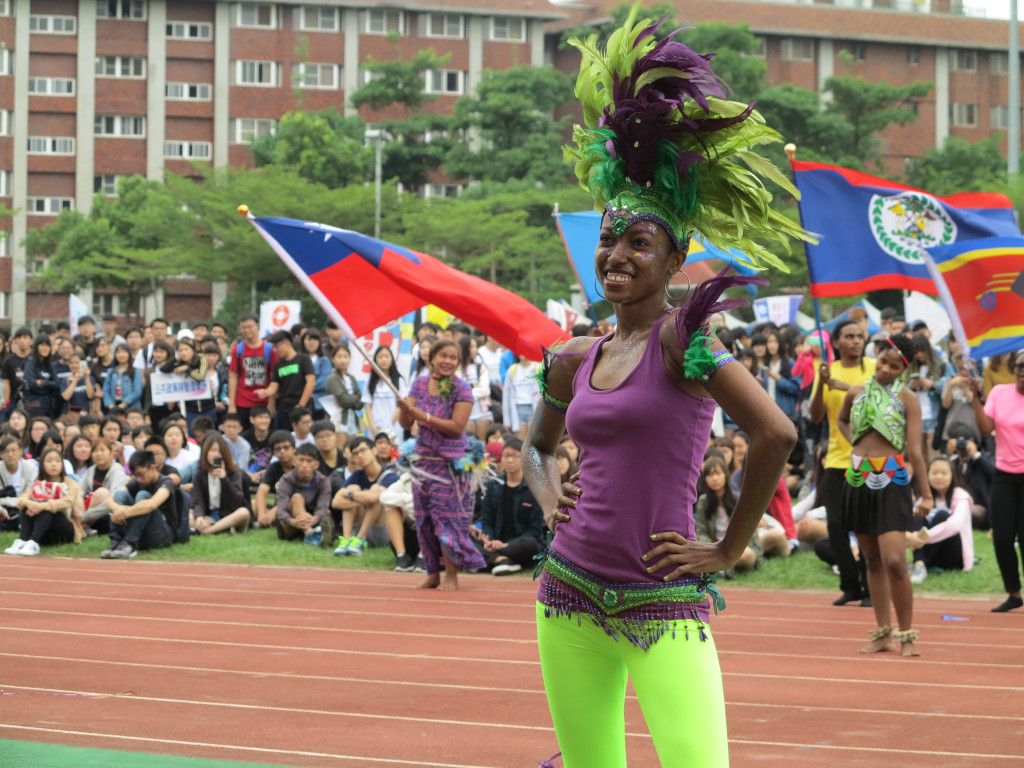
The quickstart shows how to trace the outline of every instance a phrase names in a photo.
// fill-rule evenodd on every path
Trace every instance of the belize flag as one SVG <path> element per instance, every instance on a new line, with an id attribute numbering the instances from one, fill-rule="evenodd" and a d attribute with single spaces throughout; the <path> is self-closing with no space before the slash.
<path id="1" fill-rule="evenodd" d="M 594 258 L 600 235 L 602 213 L 595 210 L 571 213 L 555 213 L 555 219 L 569 259 L 582 290 L 591 305 L 604 299 L 598 292 Z M 730 265 L 738 274 L 745 275 L 757 274 L 756 270 L 736 261 L 736 256 L 744 257 L 735 249 L 721 249 L 698 236 L 690 239 L 686 265 L 698 262 L 719 259 Z M 755 295 L 758 286 L 745 286 Z M 713 276 L 716 272 L 710 271 L 707 276 Z"/>
<path id="2" fill-rule="evenodd" d="M 988 238 L 928 250 L 940 296 L 952 322 L 954 331 L 961 345 L 969 344 L 970 354 L 965 356 L 976 359 L 1016 351 L 1024 347 L 1024 237 Z"/>
<path id="3" fill-rule="evenodd" d="M 542 360 L 541 347 L 551 347 L 568 338 L 561 328 L 527 300 L 492 283 L 457 270 L 428 255 L 325 224 L 282 218 L 252 216 L 245 205 L 238 207 L 343 332 L 351 339 L 363 336 L 386 323 L 433 303 L 497 340 L 504 347 L 531 360 Z"/>
<path id="4" fill-rule="evenodd" d="M 922 250 L 989 237 L 1011 237 L 1021 235 L 1010 199 L 998 193 L 964 193 L 939 198 L 924 191 L 847 168 L 811 162 L 792 161 L 795 182 L 801 193 L 800 207 L 803 227 L 821 235 L 819 244 L 805 244 L 813 297 L 849 296 L 866 291 L 889 288 L 913 290 L 934 295 L 938 292 L 921 255 Z"/>

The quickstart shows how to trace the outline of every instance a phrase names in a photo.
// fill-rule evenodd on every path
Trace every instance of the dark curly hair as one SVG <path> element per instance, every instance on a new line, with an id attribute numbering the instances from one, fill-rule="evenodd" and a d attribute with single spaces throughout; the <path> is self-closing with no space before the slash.
<path id="1" fill-rule="evenodd" d="M 913 340 L 909 335 L 901 334 L 892 335 L 888 339 L 892 346 L 896 348 L 902 356 L 907 366 L 915 360 L 916 348 Z"/>

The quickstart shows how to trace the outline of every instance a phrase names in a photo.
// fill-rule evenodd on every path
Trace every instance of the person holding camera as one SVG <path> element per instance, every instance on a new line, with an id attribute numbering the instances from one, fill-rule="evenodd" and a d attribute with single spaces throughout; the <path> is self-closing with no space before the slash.
<path id="1" fill-rule="evenodd" d="M 975 441 L 973 434 L 977 427 L 975 423 L 953 422 L 948 429 L 948 439 L 946 443 L 946 453 L 952 467 L 955 483 L 969 492 L 973 501 L 971 513 L 973 527 L 979 530 L 990 530 L 989 512 L 992 484 L 996 469 L 992 452 L 985 448 L 982 441 Z"/>
<path id="2" fill-rule="evenodd" d="M 979 396 L 974 399 L 973 404 L 977 425 L 984 438 L 995 432 L 996 437 L 995 473 L 992 484 L 990 514 L 993 544 L 1003 583 L 1008 596 L 1004 602 L 992 609 L 992 612 L 1003 612 L 1024 607 L 1021 591 L 1020 569 L 1014 543 L 1018 538 L 1024 543 L 1024 349 L 1012 356 L 1012 367 L 1015 377 L 1015 383 L 995 385 L 990 391 L 983 406 Z"/>
<path id="3" fill-rule="evenodd" d="M 218 433 L 212 431 L 204 440 L 191 495 L 193 506 L 193 525 L 200 534 L 213 534 L 222 532 L 243 533 L 253 517 L 246 473 L 237 467 L 227 441 Z"/>

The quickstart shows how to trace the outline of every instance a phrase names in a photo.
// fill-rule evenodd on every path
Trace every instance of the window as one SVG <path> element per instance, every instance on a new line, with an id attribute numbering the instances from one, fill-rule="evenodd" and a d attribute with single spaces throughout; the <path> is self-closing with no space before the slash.
<path id="1" fill-rule="evenodd" d="M 237 118 L 232 120 L 231 140 L 236 143 L 249 143 L 265 135 L 273 135 L 276 131 L 277 121 L 273 119 L 253 118 Z"/>
<path id="2" fill-rule="evenodd" d="M 339 65 L 331 64 L 303 63 L 293 64 L 293 83 L 300 88 L 323 88 L 327 89 L 338 88 L 340 82 Z"/>
<path id="3" fill-rule="evenodd" d="M 103 294 L 93 292 L 93 299 L 92 314 L 95 316 L 101 316 L 105 314 L 110 314 L 117 315 L 128 314 L 127 309 L 123 311 L 122 305 L 121 296 L 117 294 Z M 123 303 L 127 306 L 127 300 Z"/>
<path id="4" fill-rule="evenodd" d="M 783 61 L 814 61 L 814 43 L 812 39 L 806 38 L 783 38 L 781 46 L 781 57 Z"/>
<path id="5" fill-rule="evenodd" d="M 750 55 L 759 58 L 766 58 L 766 38 L 762 37 L 756 37 L 757 42 L 756 46 Z"/>
<path id="6" fill-rule="evenodd" d="M 12 75 L 13 73 L 14 51 L 10 49 L 0 49 L 0 75 Z"/>
<path id="7" fill-rule="evenodd" d="M 402 11 L 386 9 L 371 9 L 366 12 L 366 26 L 365 30 L 366 34 L 383 35 L 393 32 L 404 34 L 404 27 L 405 17 Z"/>
<path id="8" fill-rule="evenodd" d="M 459 14 L 430 13 L 425 15 L 425 23 L 423 33 L 426 37 L 464 38 L 465 34 L 464 29 L 464 17 Z"/>
<path id="9" fill-rule="evenodd" d="M 169 141 L 164 143 L 164 157 L 171 159 L 177 158 L 184 159 L 210 159 L 212 152 L 212 144 L 207 142 Z"/>
<path id="10" fill-rule="evenodd" d="M 128 137 L 145 137 L 145 117 L 139 116 L 97 115 L 94 124 L 96 136 Z"/>
<path id="11" fill-rule="evenodd" d="M 10 311 L 10 292 L 0 292 L 0 317 L 11 317 Z M 7 256 L 6 246 L 3 246 L 1 255 Z M 8 238 L 4 237 L 0 240 L 0 244 L 5 243 Z"/>
<path id="12" fill-rule="evenodd" d="M 35 33 L 46 34 L 75 35 L 76 17 L 70 16 L 32 15 L 30 19 L 29 27 L 31 32 Z"/>
<path id="13" fill-rule="evenodd" d="M 967 127 L 976 127 L 978 124 L 978 105 L 974 104 L 956 103 L 951 104 L 951 123 L 954 126 Z"/>
<path id="14" fill-rule="evenodd" d="M 209 101 L 212 96 L 212 84 L 193 84 L 187 83 L 173 82 L 165 84 L 165 95 L 167 99 L 176 100 L 192 100 Z"/>
<path id="15" fill-rule="evenodd" d="M 109 196 L 116 196 L 119 176 L 115 174 L 96 174 L 94 177 L 94 191 L 97 195 L 101 193 Z"/>
<path id="16" fill-rule="evenodd" d="M 168 22 L 166 26 L 166 33 L 167 37 L 172 39 L 193 40 L 212 40 L 212 25 L 208 23 L 182 22 L 174 21 L 176 22 Z"/>
<path id="17" fill-rule="evenodd" d="M 11 111 L 4 109 L 0 111 L 0 136 L 5 136 L 10 135 L 11 129 Z"/>
<path id="18" fill-rule="evenodd" d="M 991 52 L 989 55 L 989 65 L 990 73 L 996 75 L 1005 75 L 1009 74 L 1009 58 L 1007 52 Z"/>
<path id="19" fill-rule="evenodd" d="M 906 50 L 906 64 L 910 66 L 918 66 L 920 62 L 920 50 L 918 46 L 908 46 Z"/>
<path id="20" fill-rule="evenodd" d="M 4 170 L 0 170 L 0 197 L 10 197 L 10 171 Z"/>
<path id="21" fill-rule="evenodd" d="M 96 75 L 102 77 L 135 78 L 144 78 L 146 74 L 146 62 L 144 57 L 107 56 L 101 56 L 96 58 Z"/>
<path id="22" fill-rule="evenodd" d="M 34 275 L 44 271 L 48 264 L 48 258 L 28 258 L 26 261 L 26 270 L 28 275 Z"/>
<path id="23" fill-rule="evenodd" d="M 277 24 L 276 11 L 278 6 L 269 4 L 245 3 L 239 3 L 237 6 L 236 26 L 245 27 L 276 28 Z"/>
<path id="24" fill-rule="evenodd" d="M 28 139 L 28 154 L 45 155 L 73 155 L 75 151 L 75 139 L 70 137 L 56 137 L 30 136 Z"/>
<path id="25" fill-rule="evenodd" d="M 956 71 L 971 72 L 977 71 L 977 55 L 975 51 L 962 49 L 951 52 L 952 64 L 952 69 Z"/>
<path id="26" fill-rule="evenodd" d="M 0 16 L 11 16 L 12 0 L 0 0 Z"/>
<path id="27" fill-rule="evenodd" d="M 492 17 L 491 22 L 490 39 L 498 41 L 512 41 L 521 42 L 526 40 L 526 28 L 525 19 L 504 17 Z"/>
<path id="28" fill-rule="evenodd" d="M 427 70 L 424 75 L 426 93 L 461 94 L 465 93 L 465 72 L 457 70 Z"/>
<path id="29" fill-rule="evenodd" d="M 297 9 L 298 17 L 298 25 L 301 30 L 312 31 L 340 31 L 341 26 L 340 21 L 339 9 L 325 6 L 303 6 Z"/>
<path id="30" fill-rule="evenodd" d="M 855 61 L 861 62 L 866 60 L 866 51 L 867 45 L 863 42 L 854 42 L 851 47 L 851 52 Z"/>
<path id="31" fill-rule="evenodd" d="M 275 62 L 269 61 L 237 60 L 234 67 L 235 84 L 246 85 L 278 86 L 278 69 L 279 65 Z"/>
<path id="32" fill-rule="evenodd" d="M 146 9 L 143 0 L 97 0 L 97 18 L 127 19 L 142 20 L 146 19 Z"/>
<path id="33" fill-rule="evenodd" d="M 382 78 L 382 73 L 378 72 L 374 72 L 361 67 L 359 71 L 359 77 L 360 83 L 364 86 L 375 80 Z"/>
<path id="34" fill-rule="evenodd" d="M 29 94 L 43 95 L 66 96 L 74 96 L 75 92 L 75 80 L 72 78 L 29 78 L 28 83 L 28 90 Z"/>
<path id="35" fill-rule="evenodd" d="M 64 210 L 73 210 L 74 206 L 74 202 L 72 198 L 49 197 L 27 197 L 26 210 L 28 214 L 35 215 L 57 215 Z"/>
<path id="36" fill-rule="evenodd" d="M 464 186 L 457 184 L 429 183 L 423 187 L 423 197 L 426 199 L 440 197 L 455 198 L 459 196 Z"/>

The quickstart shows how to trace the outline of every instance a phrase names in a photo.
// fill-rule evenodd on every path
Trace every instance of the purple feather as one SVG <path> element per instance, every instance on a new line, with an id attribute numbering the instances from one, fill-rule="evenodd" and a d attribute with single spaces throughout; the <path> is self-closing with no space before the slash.
<path id="1" fill-rule="evenodd" d="M 767 285 L 769 281 L 765 278 L 753 276 L 727 275 L 728 265 L 716 276 L 696 286 L 685 304 L 675 317 L 676 330 L 681 349 L 687 349 L 691 338 L 713 313 L 727 310 L 747 303 L 745 299 L 727 299 L 719 301 L 722 293 L 728 288 L 753 284 L 758 285 Z"/>

